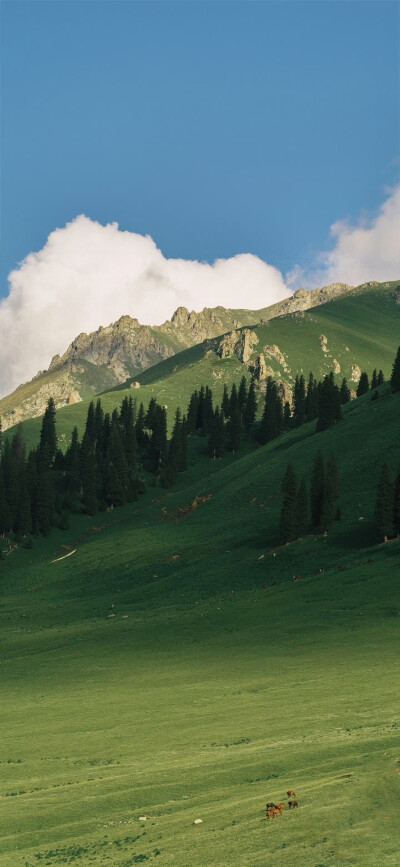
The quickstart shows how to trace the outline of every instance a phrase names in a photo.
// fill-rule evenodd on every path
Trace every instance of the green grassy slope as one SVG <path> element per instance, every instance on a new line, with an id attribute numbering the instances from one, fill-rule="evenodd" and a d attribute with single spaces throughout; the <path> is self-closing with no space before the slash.
<path id="1" fill-rule="evenodd" d="M 400 306 L 393 294 L 393 285 L 384 288 L 380 286 L 364 289 L 307 311 L 301 316 L 293 314 L 275 319 L 253 329 L 260 340 L 253 353 L 253 360 L 268 347 L 277 346 L 285 358 L 286 370 L 276 358 L 266 356 L 265 360 L 275 377 L 292 386 L 296 372 L 302 372 L 307 377 L 310 370 L 318 377 L 322 377 L 334 367 L 334 359 L 341 366 L 336 378 L 340 382 L 344 375 L 351 385 L 352 365 L 357 365 L 371 375 L 374 367 L 382 368 L 386 377 L 390 376 L 392 365 L 400 339 Z M 141 386 L 139 390 L 122 387 L 100 395 L 105 410 L 110 411 L 128 394 L 147 404 L 152 396 L 168 407 L 168 418 L 170 429 L 178 405 L 186 409 L 191 392 L 202 384 L 209 384 L 213 390 L 215 402 L 221 401 L 224 383 L 239 382 L 242 375 L 250 376 L 248 369 L 235 355 L 221 360 L 213 349 L 204 353 L 204 346 L 200 344 L 158 364 L 137 376 Z M 64 448 L 69 441 L 75 424 L 82 433 L 85 423 L 88 405 L 87 401 L 59 410 L 57 414 L 60 447 Z M 37 443 L 41 426 L 41 417 L 24 422 L 24 435 L 29 448 Z M 327 337 L 327 352 L 322 352 L 320 335 Z"/>
<path id="2" fill-rule="evenodd" d="M 384 455 L 393 469 L 400 463 L 400 397 L 383 388 L 379 400 L 371 403 L 369 395 L 349 405 L 341 424 L 316 436 L 310 424 L 240 458 L 219 463 L 194 462 L 174 494 L 152 488 L 141 503 L 91 518 L 72 519 L 71 530 L 34 543 L 34 551 L 16 550 L 1 563 L 3 730 L 0 758 L 3 775 L 0 862 L 4 867 L 72 864 L 121 867 L 138 863 L 272 867 L 292 862 L 297 867 L 397 865 L 400 840 L 398 821 L 400 786 L 397 715 L 399 671 L 399 543 L 374 544 L 372 517 L 377 478 Z M 278 546 L 279 488 L 288 460 L 307 475 L 316 449 L 333 450 L 337 456 L 342 517 L 327 537 L 312 535 L 282 548 Z M 299 808 L 267 824 L 263 810 L 266 800 L 285 801 L 287 788 L 296 790 Z M 196 511 L 177 517 L 196 496 L 210 497 Z M 54 563 L 67 543 L 77 550 L 70 558 Z"/>

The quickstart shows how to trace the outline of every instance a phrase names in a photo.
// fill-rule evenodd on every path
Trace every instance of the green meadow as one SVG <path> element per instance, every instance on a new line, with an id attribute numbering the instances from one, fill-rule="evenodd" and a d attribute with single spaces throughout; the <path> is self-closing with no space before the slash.
<path id="1" fill-rule="evenodd" d="M 318 435 L 309 424 L 264 446 L 214 462 L 201 455 L 204 440 L 191 439 L 189 469 L 172 492 L 152 486 L 135 504 L 91 517 L 72 517 L 69 530 L 33 541 L 33 548 L 6 552 L 1 564 L 2 698 L 0 864 L 6 866 L 66 865 L 126 867 L 140 863 L 189 867 L 281 867 L 284 863 L 304 867 L 370 867 L 400 864 L 400 779 L 399 708 L 400 542 L 377 544 L 372 523 L 378 474 L 386 457 L 393 473 L 400 463 L 400 399 L 384 386 L 375 402 L 370 393 L 348 405 L 341 423 Z M 327 536 L 311 534 L 283 548 L 279 543 L 280 484 L 289 460 L 307 479 L 316 450 L 333 451 L 338 464 L 341 517 Z M 287 790 L 295 790 L 299 807 L 267 822 L 265 802 L 287 802 Z"/>

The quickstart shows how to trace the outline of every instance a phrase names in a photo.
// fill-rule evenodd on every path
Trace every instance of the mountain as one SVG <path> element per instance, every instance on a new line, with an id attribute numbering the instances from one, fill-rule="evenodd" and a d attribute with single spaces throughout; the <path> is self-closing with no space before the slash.
<path id="1" fill-rule="evenodd" d="M 25 419 L 39 416 L 43 413 L 48 400 L 52 396 L 58 408 L 76 403 L 105 391 L 131 378 L 136 378 L 143 371 L 187 348 L 206 340 L 242 327 L 268 321 L 276 316 L 305 311 L 349 292 L 352 288 L 345 284 L 336 284 L 311 291 L 299 290 L 283 301 L 257 311 L 243 309 L 231 310 L 220 307 L 205 309 L 198 313 L 179 307 L 170 320 L 159 326 L 145 326 L 129 316 L 123 316 L 116 322 L 89 335 L 83 333 L 77 336 L 63 354 L 54 356 L 47 371 L 39 372 L 31 381 L 20 386 L 11 394 L 0 400 L 0 417 L 3 431 Z"/>
<path id="2" fill-rule="evenodd" d="M 244 374 L 249 380 L 252 373 L 256 376 L 258 396 L 262 398 L 267 376 L 271 376 L 279 383 L 286 399 L 290 399 L 296 373 L 302 373 L 307 380 L 310 370 L 319 379 L 333 370 L 339 383 L 345 376 L 354 395 L 361 372 L 366 371 L 370 377 L 374 368 L 382 368 L 385 378 L 389 378 L 400 335 L 400 290 L 395 282 L 383 284 L 367 284 L 345 292 L 318 306 L 281 313 L 271 320 L 259 316 L 258 324 L 239 328 L 216 337 L 211 337 L 156 364 L 131 379 L 102 393 L 101 400 L 105 411 L 112 412 L 126 394 L 134 395 L 147 406 L 152 396 L 167 407 L 170 428 L 178 405 L 184 412 L 194 389 L 207 384 L 213 389 L 214 404 L 220 403 L 225 383 L 230 388 L 233 381 L 238 384 Z M 64 450 L 75 425 L 82 433 L 87 415 L 89 397 L 71 406 L 60 408 L 57 413 L 59 445 Z M 25 420 L 24 435 L 29 448 L 37 443 L 41 425 L 41 417 Z M 98 370 L 92 363 L 91 370 Z"/>

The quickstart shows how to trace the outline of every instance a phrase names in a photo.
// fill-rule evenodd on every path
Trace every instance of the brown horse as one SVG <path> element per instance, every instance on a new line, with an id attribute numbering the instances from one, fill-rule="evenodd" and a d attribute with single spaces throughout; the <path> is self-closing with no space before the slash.
<path id="1" fill-rule="evenodd" d="M 297 808 L 298 806 L 298 802 L 295 800 L 290 800 L 288 803 L 289 809 L 293 808 Z"/>

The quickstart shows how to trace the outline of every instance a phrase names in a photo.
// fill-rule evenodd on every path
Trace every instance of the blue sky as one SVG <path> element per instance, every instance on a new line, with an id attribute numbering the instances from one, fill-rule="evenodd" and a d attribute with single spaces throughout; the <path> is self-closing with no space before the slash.
<path id="1" fill-rule="evenodd" d="M 152 236 L 165 256 L 209 261 L 246 252 L 260 257 L 285 272 L 296 264 L 305 266 L 318 251 L 327 247 L 330 224 L 341 218 L 357 219 L 362 211 L 373 212 L 383 203 L 385 187 L 398 183 L 399 111 L 399 4 L 392 2 L 179 2 L 39 2 L 6 2 L 2 3 L 2 187 L 1 294 L 5 295 L 7 274 L 28 252 L 42 248 L 50 232 L 81 213 L 102 223 L 117 221 L 121 228 Z"/>

